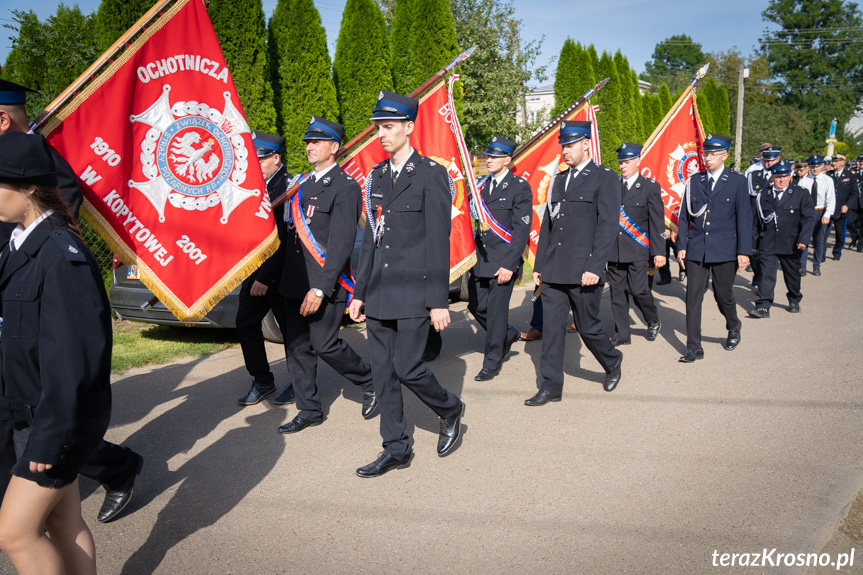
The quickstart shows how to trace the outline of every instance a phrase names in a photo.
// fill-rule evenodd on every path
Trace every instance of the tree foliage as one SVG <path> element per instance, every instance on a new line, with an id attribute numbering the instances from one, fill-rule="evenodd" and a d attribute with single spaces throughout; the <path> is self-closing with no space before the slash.
<path id="1" fill-rule="evenodd" d="M 389 42 L 383 13 L 373 0 L 348 0 L 344 11 L 333 64 L 333 77 L 338 97 L 342 123 L 345 127 L 347 140 L 369 125 L 369 117 L 380 89 L 393 90 L 392 77 L 389 64 Z"/>
<path id="2" fill-rule="evenodd" d="M 641 75 L 642 79 L 649 82 L 655 86 L 666 83 L 671 91 L 677 91 L 685 87 L 690 81 L 695 71 L 704 64 L 705 57 L 700 44 L 696 43 L 687 34 L 671 36 L 656 45 L 651 61 L 645 62 L 645 70 Z"/>
<path id="3" fill-rule="evenodd" d="M 663 82 L 660 86 L 658 94 L 659 109 L 662 117 L 663 117 L 667 114 L 674 102 L 671 96 L 669 86 Z"/>
<path id="4" fill-rule="evenodd" d="M 270 67 L 268 59 L 266 25 L 261 0 L 210 0 L 208 11 L 239 96 L 247 121 L 252 129 L 272 133 L 276 131 L 276 114 L 273 100 L 274 96 L 269 73 Z"/>
<path id="5" fill-rule="evenodd" d="M 96 41 L 101 51 L 107 50 L 115 41 L 131 27 L 155 4 L 155 0 L 101 0 L 100 6 L 94 16 Z"/>
<path id="6" fill-rule="evenodd" d="M 335 87 L 332 80 L 325 32 L 322 26 L 319 13 L 311 0 L 279 0 L 269 23 L 269 46 L 278 125 L 279 131 L 286 139 L 283 161 L 290 172 L 300 172 L 306 168 L 307 164 L 301 136 L 312 115 L 318 115 L 330 119 L 337 118 L 339 111 Z"/>
<path id="7" fill-rule="evenodd" d="M 397 0 L 392 10 L 392 21 L 390 29 L 390 48 L 391 52 L 390 61 L 394 91 L 401 94 L 408 94 L 417 87 L 413 82 L 413 38 L 412 34 L 414 22 L 413 13 L 413 4 L 420 0 Z"/>
<path id="8" fill-rule="evenodd" d="M 588 52 L 579 44 L 570 39 L 567 40 L 562 48 L 558 63 L 554 86 L 555 96 L 555 105 L 550 116 L 554 117 L 573 104 L 580 97 L 597 84 L 597 79 L 595 70 Z"/>
<path id="9" fill-rule="evenodd" d="M 620 76 L 618 72 L 612 56 L 604 51 L 599 61 L 597 77 L 602 78 L 609 78 L 608 82 L 598 95 L 597 100 L 600 106 L 600 110 L 596 115 L 600 137 L 602 158 L 600 163 L 610 168 L 617 168 L 616 151 L 624 139 L 622 119 L 622 100 Z"/>

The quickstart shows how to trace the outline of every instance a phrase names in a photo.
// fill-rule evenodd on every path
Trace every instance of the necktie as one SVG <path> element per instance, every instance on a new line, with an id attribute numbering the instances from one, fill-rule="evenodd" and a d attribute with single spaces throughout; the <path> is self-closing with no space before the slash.
<path id="1" fill-rule="evenodd" d="M 398 171 L 394 170 L 392 172 L 392 186 L 394 187 L 399 175 Z"/>
<path id="2" fill-rule="evenodd" d="M 494 193 L 496 186 L 496 180 L 494 179 L 493 178 L 490 186 L 489 189 L 489 197 L 492 197 Z"/>
<path id="3" fill-rule="evenodd" d="M 709 191 L 711 191 L 712 192 L 714 184 L 714 179 L 711 177 L 708 178 L 708 183 Z"/>
<path id="4" fill-rule="evenodd" d="M 575 168 L 571 168 L 568 173 L 567 180 L 565 184 L 565 192 L 568 188 L 568 186 L 571 180 L 574 180 L 577 175 L 578 172 Z"/>
<path id="5" fill-rule="evenodd" d="M 811 190 L 811 195 L 813 202 L 817 208 L 818 201 L 817 203 L 817 180 L 813 179 L 813 182 Z"/>

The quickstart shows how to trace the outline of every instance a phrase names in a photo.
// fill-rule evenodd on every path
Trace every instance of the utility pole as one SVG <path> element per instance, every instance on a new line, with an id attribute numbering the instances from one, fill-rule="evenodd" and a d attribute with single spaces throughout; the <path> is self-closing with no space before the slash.
<path id="1" fill-rule="evenodd" d="M 748 69 L 741 65 L 739 70 L 738 83 L 738 94 L 736 124 L 735 147 L 735 166 L 737 170 L 742 172 L 741 161 L 741 154 L 743 131 L 744 97 L 744 78 L 748 77 Z"/>

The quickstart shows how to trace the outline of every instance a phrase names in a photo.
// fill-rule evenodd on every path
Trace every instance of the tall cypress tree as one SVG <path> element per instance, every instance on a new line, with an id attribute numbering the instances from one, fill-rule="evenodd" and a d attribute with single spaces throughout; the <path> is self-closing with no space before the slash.
<path id="1" fill-rule="evenodd" d="M 588 57 L 592 68 L 595 72 L 597 76 L 597 82 L 603 80 L 606 76 L 600 76 L 599 71 L 599 58 L 596 49 L 592 43 L 585 50 L 586 54 Z"/>
<path id="2" fill-rule="evenodd" d="M 335 87 L 331 78 L 330 59 L 327 51 L 325 30 L 322 26 L 319 13 L 311 0 L 279 0 L 270 21 L 270 50 L 274 89 L 278 96 L 276 104 L 277 119 L 280 132 L 286 139 L 283 161 L 290 172 L 300 172 L 307 168 L 304 146 L 301 137 L 312 115 L 318 115 L 331 119 L 338 117 L 338 106 Z"/>
<path id="3" fill-rule="evenodd" d="M 413 8 L 414 0 L 396 0 L 390 32 L 390 62 L 394 91 L 401 94 L 407 94 L 414 90 L 417 86 L 412 85 L 414 76 L 413 63 L 413 33 L 414 19 Z"/>
<path id="4" fill-rule="evenodd" d="M 712 82 L 713 86 L 711 90 L 711 105 L 713 116 L 713 121 L 715 132 L 722 134 L 730 134 L 730 104 L 727 89 L 722 85 L 717 84 L 712 77 L 708 82 Z"/>
<path id="5" fill-rule="evenodd" d="M 270 81 L 265 18 L 261 0 L 211 0 L 208 11 L 239 96 L 247 121 L 252 129 L 272 133 L 276 131 L 276 113 L 273 101 L 274 95 Z"/>
<path id="6" fill-rule="evenodd" d="M 668 85 L 663 82 L 660 87 L 658 95 L 661 115 L 663 118 L 671 108 L 673 102 Z"/>
<path id="7" fill-rule="evenodd" d="M 630 68 L 628 61 L 618 49 L 614 56 L 615 67 L 619 77 L 621 101 L 621 131 L 620 135 L 623 141 L 629 141 L 634 142 L 638 137 L 636 130 L 636 122 L 633 101 Z"/>
<path id="8" fill-rule="evenodd" d="M 608 168 L 617 167 L 616 156 L 616 150 L 623 141 L 621 117 L 622 99 L 620 78 L 613 59 L 608 53 L 604 52 L 599 62 L 598 77 L 608 77 L 609 81 L 599 93 L 598 98 L 601 110 L 597 113 L 597 120 L 600 136 L 602 157 L 600 162 Z"/>
<path id="9" fill-rule="evenodd" d="M 393 90 L 389 61 L 389 42 L 383 13 L 374 0 L 348 0 L 344 11 L 333 64 L 333 78 L 338 96 L 341 119 L 348 139 L 358 133 L 369 124 L 369 117 L 380 89 Z"/>
<path id="10" fill-rule="evenodd" d="M 154 5 L 156 0 L 102 0 L 95 15 L 96 33 L 97 42 L 102 51 L 106 50 L 142 16 Z"/>
<path id="11" fill-rule="evenodd" d="M 703 129 L 707 132 L 715 132 L 714 117 L 712 110 L 712 104 L 711 95 L 713 85 L 708 81 L 703 84 L 697 94 L 697 102 L 699 114 Z"/>
<path id="12" fill-rule="evenodd" d="M 551 116 L 555 117 L 572 104 L 583 92 L 576 95 L 579 69 L 585 59 L 583 49 L 571 39 L 567 38 L 561 50 L 558 62 L 554 85 L 555 103 Z"/>
<path id="13" fill-rule="evenodd" d="M 413 63 L 413 73 L 411 85 L 408 92 L 417 88 L 433 74 L 451 61 L 459 52 L 454 20 L 450 9 L 449 0 L 421 0 L 413 3 L 414 19 L 411 36 L 412 42 L 411 52 Z"/>
<path id="14" fill-rule="evenodd" d="M 644 106 L 639 87 L 637 73 L 633 70 L 629 70 L 630 77 L 631 97 L 633 109 L 634 133 L 638 143 L 643 143 L 649 134 L 645 134 L 645 113 Z"/>

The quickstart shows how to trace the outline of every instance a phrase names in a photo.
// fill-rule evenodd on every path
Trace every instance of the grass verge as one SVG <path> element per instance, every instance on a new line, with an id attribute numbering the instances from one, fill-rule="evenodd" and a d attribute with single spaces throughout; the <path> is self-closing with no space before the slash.
<path id="1" fill-rule="evenodd" d="M 150 364 L 160 364 L 169 362 L 180 357 L 201 357 L 229 347 L 237 343 L 236 331 L 232 329 L 179 328 L 118 320 L 113 321 L 113 333 L 112 374 L 121 374 L 132 368 Z"/>

